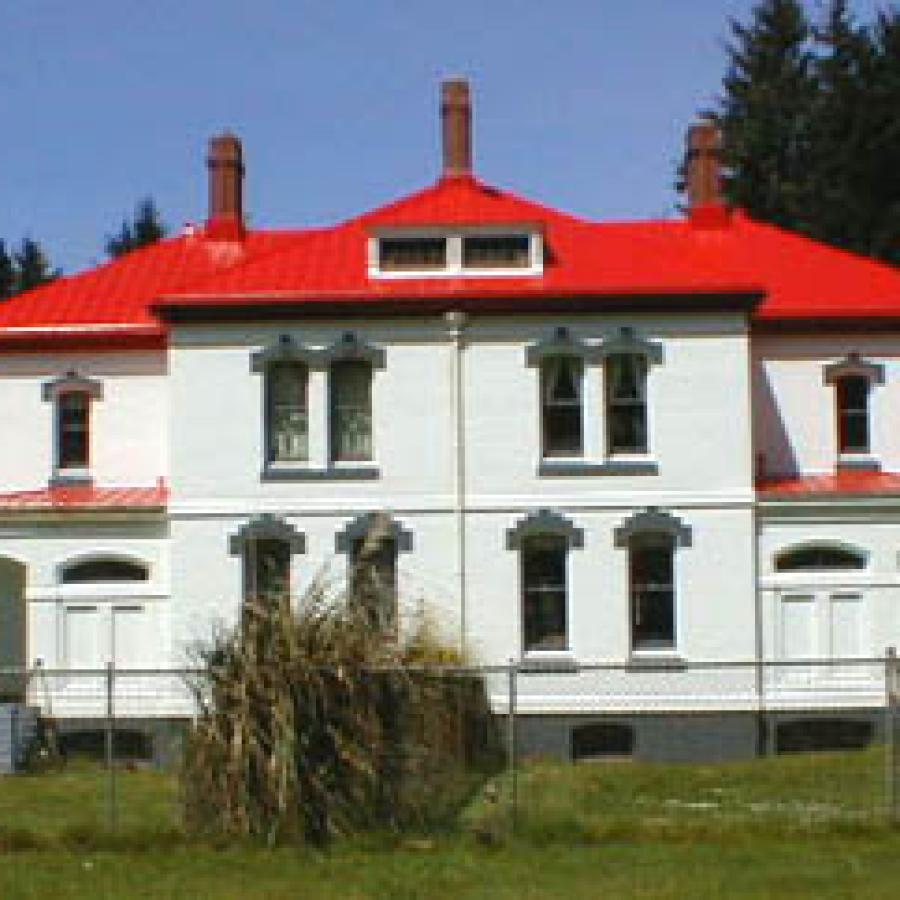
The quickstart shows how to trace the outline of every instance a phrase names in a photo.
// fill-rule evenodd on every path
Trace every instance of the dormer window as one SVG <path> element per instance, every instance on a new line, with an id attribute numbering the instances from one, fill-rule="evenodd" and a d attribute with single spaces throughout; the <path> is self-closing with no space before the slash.
<path id="1" fill-rule="evenodd" d="M 442 234 L 435 229 L 419 234 L 390 233 L 370 238 L 369 249 L 369 276 L 373 278 L 497 276 L 541 275 L 543 267 L 543 239 L 541 233 L 533 230 L 464 230 Z"/>
<path id="2" fill-rule="evenodd" d="M 381 238 L 379 248 L 379 264 L 382 272 L 406 272 L 444 270 L 447 266 L 447 239 L 443 237 L 410 237 L 408 238 Z"/>

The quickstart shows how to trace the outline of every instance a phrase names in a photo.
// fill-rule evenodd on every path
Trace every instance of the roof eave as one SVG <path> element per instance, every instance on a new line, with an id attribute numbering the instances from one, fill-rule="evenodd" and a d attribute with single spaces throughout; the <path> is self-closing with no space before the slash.
<path id="1" fill-rule="evenodd" d="M 364 315 L 381 317 L 403 315 L 436 315 L 451 309 L 481 314 L 569 312 L 667 312 L 752 311 L 764 296 L 759 288 L 737 288 L 706 291 L 676 291 L 592 292 L 558 291 L 494 293 L 477 295 L 448 292 L 425 294 L 414 292 L 383 297 L 356 293 L 342 295 L 331 293 L 314 294 L 272 293 L 161 297 L 152 309 L 163 321 L 174 323 L 221 321 L 242 321 L 291 317 L 331 318 Z"/>

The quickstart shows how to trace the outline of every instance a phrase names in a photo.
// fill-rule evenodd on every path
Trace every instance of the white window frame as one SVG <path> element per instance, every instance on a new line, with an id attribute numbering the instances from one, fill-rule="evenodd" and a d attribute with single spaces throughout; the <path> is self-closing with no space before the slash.
<path id="1" fill-rule="evenodd" d="M 52 481 L 62 483 L 88 483 L 92 481 L 92 472 L 95 455 L 95 416 L 94 403 L 103 399 L 103 387 L 100 381 L 80 375 L 75 370 L 70 370 L 64 375 L 42 384 L 42 397 L 45 402 L 51 403 L 52 415 Z M 75 394 L 83 394 L 86 402 L 86 465 L 80 466 L 63 465 L 61 460 L 62 438 L 60 427 L 61 403 L 64 399 Z"/>
<path id="2" fill-rule="evenodd" d="M 874 406 L 876 393 L 874 388 L 885 383 L 885 366 L 862 358 L 855 351 L 840 360 L 826 365 L 823 371 L 823 380 L 825 385 L 833 388 L 834 435 L 837 467 L 843 469 L 879 470 L 880 466 L 878 454 L 874 449 L 876 436 Z M 866 426 L 868 445 L 865 449 L 841 449 L 841 410 L 839 400 L 840 384 L 848 377 L 859 378 L 867 382 L 866 403 Z"/>

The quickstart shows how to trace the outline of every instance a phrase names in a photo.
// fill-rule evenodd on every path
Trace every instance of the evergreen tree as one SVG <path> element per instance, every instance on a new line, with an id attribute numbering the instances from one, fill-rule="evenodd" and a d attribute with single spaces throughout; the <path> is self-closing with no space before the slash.
<path id="1" fill-rule="evenodd" d="M 16 273 L 13 293 L 20 293 L 50 282 L 59 277 L 60 273 L 59 269 L 52 269 L 46 254 L 38 243 L 30 238 L 25 238 L 13 255 Z"/>
<path id="2" fill-rule="evenodd" d="M 810 112 L 816 88 L 812 72 L 811 27 L 802 6 L 797 0 L 764 0 L 754 10 L 753 23 L 747 26 L 731 21 L 732 41 L 728 49 L 729 63 L 718 113 L 725 143 L 724 160 L 729 171 L 725 190 L 731 202 L 742 207 L 755 217 L 805 230 L 805 182 L 810 136 Z"/>
<path id="3" fill-rule="evenodd" d="M 900 11 L 895 7 L 880 13 L 875 23 L 864 27 L 854 20 L 848 0 L 829 0 L 822 23 L 812 23 L 800 0 L 760 0 L 753 10 L 749 26 L 732 21 L 729 63 L 715 115 L 722 127 L 725 142 L 726 194 L 730 202 L 747 210 L 753 217 L 787 227 L 851 250 L 900 262 L 900 100 Z"/>
<path id="4" fill-rule="evenodd" d="M 6 299 L 12 295 L 14 291 L 16 283 L 16 273 L 12 259 L 7 250 L 4 241 L 0 238 L 0 301 Z"/>
<path id="5" fill-rule="evenodd" d="M 866 111 L 868 118 L 869 152 L 866 173 L 871 204 L 865 225 L 864 236 L 867 242 L 867 252 L 900 265 L 900 6 L 889 11 L 881 14 L 872 30 L 872 42 L 874 49 L 871 83 L 866 96 Z"/>
<path id="6" fill-rule="evenodd" d="M 148 197 L 137 204 L 133 221 L 123 220 L 120 230 L 116 235 L 107 237 L 105 248 L 106 253 L 112 258 L 116 258 L 135 249 L 154 243 L 166 235 L 166 229 L 153 200 Z"/>

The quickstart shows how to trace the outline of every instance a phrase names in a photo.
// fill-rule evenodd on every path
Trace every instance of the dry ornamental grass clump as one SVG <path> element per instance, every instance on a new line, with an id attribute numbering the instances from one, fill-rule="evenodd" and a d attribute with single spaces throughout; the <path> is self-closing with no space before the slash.
<path id="1" fill-rule="evenodd" d="M 200 652 L 203 674 L 191 684 L 201 710 L 186 740 L 182 778 L 182 793 L 186 825 L 192 833 L 214 837 L 261 839 L 269 844 L 297 841 L 323 845 L 333 837 L 366 828 L 419 829 L 447 825 L 499 761 L 498 745 L 481 679 L 463 670 L 459 654 L 441 643 L 423 621 L 404 640 L 376 626 L 366 596 L 337 600 L 317 582 L 294 608 L 284 593 L 246 604 L 239 627 L 221 635 Z"/>

